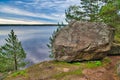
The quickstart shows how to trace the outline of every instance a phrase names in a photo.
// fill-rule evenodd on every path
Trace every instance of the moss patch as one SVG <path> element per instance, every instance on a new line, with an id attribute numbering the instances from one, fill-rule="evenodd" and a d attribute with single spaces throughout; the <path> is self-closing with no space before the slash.
<path id="1" fill-rule="evenodd" d="M 26 70 L 20 70 L 22 71 L 18 71 L 11 74 L 12 77 L 21 76 L 27 76 L 27 74 Z"/>
<path id="2" fill-rule="evenodd" d="M 103 65 L 104 64 L 100 61 L 90 61 L 92 62 L 87 62 L 85 65 L 86 68 L 95 68 Z"/>
<path id="3" fill-rule="evenodd" d="M 76 75 L 81 76 L 82 74 L 82 70 L 80 69 L 76 69 L 78 70 L 67 72 L 63 72 L 59 74 L 54 75 L 53 78 L 58 79 L 62 79 L 64 77 L 71 75 Z"/>

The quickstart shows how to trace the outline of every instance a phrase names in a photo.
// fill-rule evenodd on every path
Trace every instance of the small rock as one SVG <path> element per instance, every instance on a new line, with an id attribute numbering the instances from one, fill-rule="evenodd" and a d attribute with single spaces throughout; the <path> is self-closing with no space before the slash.
<path id="1" fill-rule="evenodd" d="M 69 68 L 63 68 L 64 73 L 65 72 L 69 72 Z"/>

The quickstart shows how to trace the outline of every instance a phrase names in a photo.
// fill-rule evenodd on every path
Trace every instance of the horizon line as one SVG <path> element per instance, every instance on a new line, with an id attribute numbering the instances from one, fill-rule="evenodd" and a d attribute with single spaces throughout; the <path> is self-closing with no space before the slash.
<path id="1" fill-rule="evenodd" d="M 68 24 L 0 24 L 0 26 L 60 26 L 58 25 L 62 26 L 66 26 Z"/>

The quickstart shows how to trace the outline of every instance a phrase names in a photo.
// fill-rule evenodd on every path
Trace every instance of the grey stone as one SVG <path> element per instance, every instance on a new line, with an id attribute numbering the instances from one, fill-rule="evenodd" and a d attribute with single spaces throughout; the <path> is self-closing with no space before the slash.
<path id="1" fill-rule="evenodd" d="M 56 60 L 61 61 L 65 61 L 69 62 L 74 61 L 91 60 L 96 59 L 100 59 L 104 58 L 107 54 L 107 53 L 111 48 L 111 47 L 113 40 L 114 36 L 114 32 L 113 28 L 110 27 L 103 23 L 89 22 L 85 22 L 75 21 L 69 24 L 67 25 L 69 26 L 64 27 L 59 31 L 58 32 L 54 40 L 53 45 L 53 52 Z"/>
<path id="2" fill-rule="evenodd" d="M 111 48 L 111 49 L 108 53 L 108 55 L 120 55 L 120 44 L 118 44 L 114 43 Z"/>

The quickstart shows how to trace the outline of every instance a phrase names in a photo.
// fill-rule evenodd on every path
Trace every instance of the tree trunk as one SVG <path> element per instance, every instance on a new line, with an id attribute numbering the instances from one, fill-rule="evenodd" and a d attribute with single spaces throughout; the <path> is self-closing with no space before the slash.
<path id="1" fill-rule="evenodd" d="M 16 53 L 15 52 L 14 59 L 14 70 L 17 71 L 18 70 L 17 65 Z"/>

